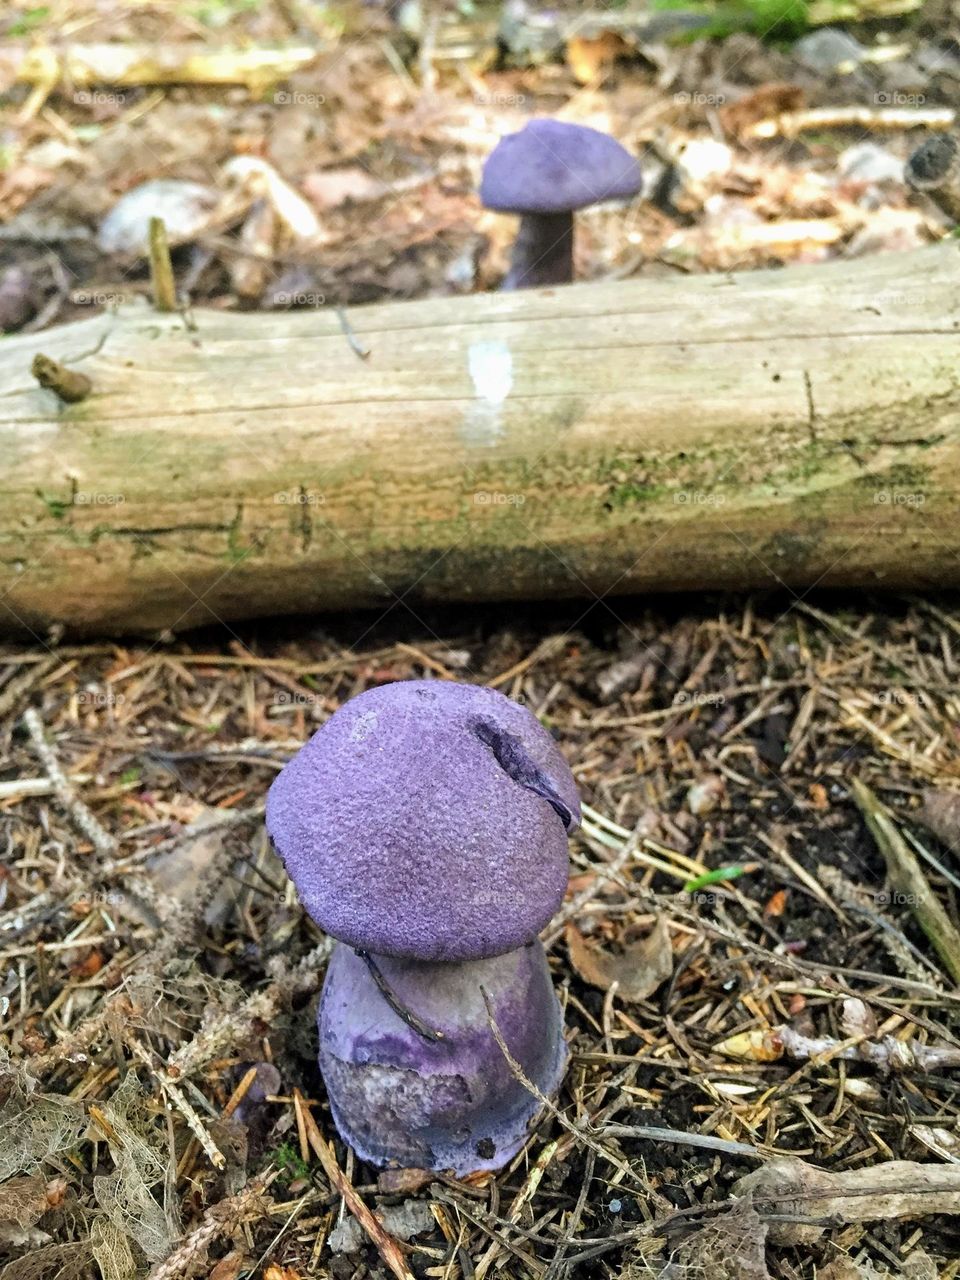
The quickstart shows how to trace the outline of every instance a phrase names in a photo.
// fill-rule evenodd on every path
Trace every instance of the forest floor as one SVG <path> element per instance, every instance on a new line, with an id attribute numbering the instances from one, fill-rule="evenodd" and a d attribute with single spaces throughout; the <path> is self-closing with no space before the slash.
<path id="1" fill-rule="evenodd" d="M 385 613 L 220 628 L 171 639 L 76 644 L 60 634 L 0 646 L 0 1277 L 242 1277 L 538 1277 L 954 1277 L 960 1274 L 960 888 L 955 851 L 960 840 L 960 604 L 952 599 L 781 594 L 435 611 L 404 599 Z M 137 187 L 166 179 L 178 281 L 196 306 L 320 306 L 496 288 L 516 225 L 477 204 L 479 165 L 498 137 L 539 112 L 605 127 L 644 159 L 649 198 L 583 216 L 576 263 L 582 278 L 735 269 L 907 248 L 943 235 L 943 217 L 908 192 L 901 167 L 926 128 L 945 127 L 960 96 L 959 24 L 949 6 L 934 5 L 885 21 L 768 40 L 743 32 L 682 45 L 593 30 L 539 62 L 445 9 L 410 35 L 373 5 L 342 19 L 309 4 L 13 4 L 0 20 L 0 329 L 45 328 L 148 290 Z M 568 1029 L 571 1063 L 558 1100 L 505 1171 L 466 1179 L 364 1167 L 336 1137 L 316 1065 L 315 1009 L 329 944 L 301 909 L 263 830 L 263 796 L 278 768 L 343 701 L 373 684 L 424 677 L 489 683 L 529 706 L 560 742 L 588 806 L 572 844 L 569 900 L 544 937 Z M 273 85 L 123 85 L 30 84 L 18 48 L 30 40 L 50 48 L 142 43 L 182 66 L 182 45 L 309 46 L 312 60 Z M 258 1063 L 267 1098 L 247 1097 Z"/>

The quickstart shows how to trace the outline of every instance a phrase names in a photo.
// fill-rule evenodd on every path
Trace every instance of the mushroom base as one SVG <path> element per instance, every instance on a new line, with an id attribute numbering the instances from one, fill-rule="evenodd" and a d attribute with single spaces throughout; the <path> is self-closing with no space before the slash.
<path id="1" fill-rule="evenodd" d="M 512 1073 L 490 1028 L 483 990 L 505 1042 L 529 1079 L 548 1097 L 558 1089 L 568 1057 L 562 1033 L 562 1017 L 540 941 L 493 959 L 459 963 L 432 963 L 373 956 L 367 960 L 339 942 L 331 958 L 319 1008 L 320 1064 L 338 1132 L 360 1157 L 373 1165 L 451 1170 L 457 1175 L 500 1168 L 522 1147 L 541 1106 Z"/>

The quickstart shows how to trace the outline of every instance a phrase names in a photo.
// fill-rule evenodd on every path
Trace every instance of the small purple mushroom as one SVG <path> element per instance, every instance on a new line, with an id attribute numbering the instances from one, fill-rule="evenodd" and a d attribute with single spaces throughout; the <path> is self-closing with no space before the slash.
<path id="1" fill-rule="evenodd" d="M 580 820 L 574 778 L 549 734 L 530 713 L 492 689 L 435 681 L 410 681 L 374 688 L 345 704 L 278 774 L 267 799 L 267 826 L 308 913 L 340 942 L 332 956 L 320 1004 L 320 1064 L 338 1131 L 360 1156 L 375 1164 L 451 1169 L 458 1174 L 501 1167 L 522 1146 L 540 1103 L 514 1078 L 489 1025 L 486 999 L 511 1053 L 544 1094 L 558 1089 L 566 1058 L 561 1016 L 538 934 L 562 901 L 568 874 L 566 835 Z"/>
<path id="2" fill-rule="evenodd" d="M 520 215 L 521 221 L 510 270 L 501 287 L 506 290 L 569 283 L 573 278 L 573 211 L 607 200 L 621 200 L 633 197 L 641 190 L 641 172 L 637 160 L 612 137 L 588 127 L 547 119 L 533 119 L 521 131 L 503 137 L 485 163 L 480 190 L 481 201 L 488 209 Z"/>

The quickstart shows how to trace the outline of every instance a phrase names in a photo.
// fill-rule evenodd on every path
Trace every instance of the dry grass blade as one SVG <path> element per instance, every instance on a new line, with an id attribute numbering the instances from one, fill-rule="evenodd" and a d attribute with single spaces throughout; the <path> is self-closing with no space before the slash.
<path id="1" fill-rule="evenodd" d="M 297 1112 L 302 1118 L 310 1146 L 316 1154 L 333 1189 L 342 1196 L 348 1208 L 376 1247 L 386 1265 L 398 1280 L 414 1280 L 396 1240 L 386 1233 L 378 1219 L 362 1200 L 352 1185 L 340 1169 L 333 1151 L 321 1135 L 308 1106 L 299 1091 L 295 1089 L 294 1098 Z"/>
<path id="2" fill-rule="evenodd" d="M 960 983 L 960 933 L 933 892 L 917 858 L 909 848 L 890 817 L 873 792 L 859 778 L 851 781 L 851 792 L 886 862 L 891 882 L 898 893 L 903 896 L 955 982 Z"/>

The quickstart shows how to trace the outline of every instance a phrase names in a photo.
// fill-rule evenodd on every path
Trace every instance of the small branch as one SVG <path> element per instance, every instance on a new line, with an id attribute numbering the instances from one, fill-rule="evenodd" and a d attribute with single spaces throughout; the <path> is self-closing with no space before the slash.
<path id="1" fill-rule="evenodd" d="M 522 1067 L 511 1052 L 496 1021 L 490 996 L 481 984 L 480 991 L 486 1007 L 489 1026 L 511 1072 L 521 1085 L 540 1102 L 541 1106 L 553 1116 L 556 1121 L 578 1141 L 618 1169 L 635 1183 L 642 1185 L 642 1180 L 630 1169 L 628 1165 L 612 1152 L 606 1149 L 583 1129 L 569 1120 L 549 1097 L 527 1076 Z"/>
<path id="2" fill-rule="evenodd" d="M 178 310 L 176 288 L 165 225 L 162 218 L 154 216 L 150 218 L 148 244 L 153 300 L 155 309 L 162 312 L 172 312 Z"/>
<path id="3" fill-rule="evenodd" d="M 59 803 L 78 831 L 90 841 L 99 855 L 103 857 L 111 857 L 116 854 L 117 844 L 114 838 L 108 833 L 81 799 L 77 796 L 62 769 L 53 748 L 46 741 L 42 722 L 38 713 L 34 708 L 27 708 L 23 717 L 34 751 L 41 763 L 51 783 Z"/>
<path id="4" fill-rule="evenodd" d="M 197 1112 L 167 1075 L 165 1071 L 154 1064 L 149 1053 L 138 1042 L 133 1041 L 131 1045 L 133 1053 L 149 1070 L 168 1099 L 182 1115 L 192 1133 L 215 1168 L 222 1170 L 226 1164 L 225 1158 L 205 1128 Z"/>
<path id="5" fill-rule="evenodd" d="M 366 965 L 380 993 L 393 1012 L 413 1030 L 425 1039 L 434 1042 L 444 1041 L 445 1037 L 443 1033 L 425 1023 L 414 1013 L 402 1004 L 387 982 L 372 956 L 364 950 L 355 949 L 357 955 Z"/>
<path id="6" fill-rule="evenodd" d="M 255 1177 L 235 1195 L 212 1206 L 205 1213 L 201 1225 L 189 1234 L 170 1256 L 159 1262 L 149 1274 L 149 1280 L 178 1280 L 183 1276 L 194 1275 L 207 1270 L 205 1263 L 211 1245 L 220 1237 L 233 1235 L 241 1224 L 250 1218 L 262 1216 L 271 1202 L 264 1197 L 264 1180 Z"/>
<path id="7" fill-rule="evenodd" d="M 870 789 L 858 779 L 852 779 L 850 793 L 863 814 L 869 829 L 886 862 L 889 879 L 895 891 L 903 898 L 937 952 L 954 981 L 960 983 L 960 933 L 933 892 L 917 858 L 898 831 L 887 811 Z"/>
<path id="8" fill-rule="evenodd" d="M 744 137 L 767 139 L 777 137 L 793 138 L 805 131 L 838 128 L 896 131 L 914 128 L 947 129 L 955 122 L 956 114 L 953 109 L 936 107 L 920 108 L 839 106 L 816 108 L 795 112 L 786 112 L 776 117 L 758 121 L 744 131 Z"/>
<path id="9" fill-rule="evenodd" d="M 52 391 L 66 403 L 77 403 L 85 399 L 91 392 L 93 385 L 91 379 L 79 371 L 70 369 L 49 356 L 39 353 L 34 358 L 31 365 L 31 371 L 41 387 Z"/>
<path id="10" fill-rule="evenodd" d="M 150 281 L 154 297 L 154 306 L 157 311 L 177 311 L 177 284 L 173 277 L 173 263 L 170 259 L 170 247 L 166 239 L 166 229 L 163 218 L 151 218 L 147 246 L 150 257 Z"/>
<path id="11" fill-rule="evenodd" d="M 879 1220 L 912 1219 L 935 1213 L 952 1214 L 960 1213 L 960 1166 L 927 1164 L 898 1160 L 858 1169 L 833 1172 L 820 1169 L 796 1157 L 777 1158 L 740 1179 L 733 1189 L 737 1197 L 751 1193 L 754 1207 L 768 1222 L 770 1241 L 779 1244 L 812 1243 L 837 1224 L 860 1223 Z M 788 1218 L 799 1219 L 799 1223 L 784 1220 Z"/>
<path id="12" fill-rule="evenodd" d="M 396 1240 L 386 1233 L 378 1219 L 362 1200 L 350 1182 L 340 1169 L 332 1148 L 323 1139 L 309 1109 L 299 1090 L 294 1090 L 295 1104 L 305 1126 L 309 1143 L 315 1152 L 332 1187 L 343 1199 L 350 1211 L 376 1247 L 386 1265 L 398 1280 L 414 1280 Z"/>
<path id="13" fill-rule="evenodd" d="M 762 1160 L 766 1158 L 765 1154 L 749 1144 L 717 1138 L 711 1135 L 655 1126 L 610 1124 L 603 1126 L 601 1133 L 607 1136 L 618 1137 L 638 1138 L 658 1143 L 673 1143 L 701 1148 L 732 1156 L 743 1156 Z"/>

